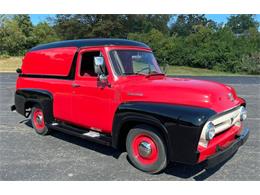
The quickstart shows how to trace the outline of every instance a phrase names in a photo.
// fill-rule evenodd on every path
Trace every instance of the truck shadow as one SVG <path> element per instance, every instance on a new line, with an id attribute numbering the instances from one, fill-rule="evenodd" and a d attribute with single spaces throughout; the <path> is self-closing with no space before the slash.
<path id="1" fill-rule="evenodd" d="M 168 166 L 161 174 L 166 174 L 185 179 L 189 179 L 192 178 L 197 181 L 201 181 L 205 180 L 218 171 L 228 160 L 234 156 L 234 153 L 231 157 L 222 163 L 215 167 L 210 169 L 205 169 L 205 163 L 201 163 L 193 166 L 189 165 L 185 165 L 180 163 L 170 163 Z M 117 159 L 119 158 L 122 153 L 114 148 L 105 146 L 100 144 L 89 141 L 73 136 L 57 131 L 52 131 L 52 133 L 48 136 L 51 136 L 79 146 L 82 147 L 98 152 L 105 155 L 111 156 Z M 30 120 L 26 120 L 22 121 L 19 123 L 23 123 L 28 126 L 32 128 L 33 128 Z M 129 163 L 131 163 L 128 158 L 129 157 L 126 157 Z"/>
<path id="2" fill-rule="evenodd" d="M 226 161 L 222 163 L 213 168 L 209 169 L 205 169 L 205 164 L 203 163 L 196 165 L 191 166 L 178 163 L 173 163 L 169 164 L 166 170 L 164 171 L 166 175 L 167 174 L 172 175 L 180 178 L 187 179 L 191 178 L 197 181 L 201 181 L 205 180 L 218 171 L 226 162 Z"/>
<path id="3" fill-rule="evenodd" d="M 93 142 L 80 138 L 73 136 L 57 131 L 52 131 L 51 136 L 55 137 L 55 138 L 63 140 L 70 143 L 78 145 L 78 146 L 86 148 L 100 153 L 106 155 L 111 156 L 117 159 L 120 157 L 121 154 L 122 153 L 117 150 L 111 147 L 104 146 L 104 145 Z"/>
<path id="4" fill-rule="evenodd" d="M 118 159 L 121 154 L 121 152 L 111 147 L 104 146 L 104 145 L 89 141 L 85 140 L 84 139 L 69 135 L 62 132 L 57 131 L 53 130 L 50 135 L 47 135 L 53 137 L 79 146 L 82 147 L 98 152 L 105 155 L 112 156 L 117 159 Z M 33 129 L 32 125 L 30 120 L 23 120 L 24 124 L 32 128 Z"/>

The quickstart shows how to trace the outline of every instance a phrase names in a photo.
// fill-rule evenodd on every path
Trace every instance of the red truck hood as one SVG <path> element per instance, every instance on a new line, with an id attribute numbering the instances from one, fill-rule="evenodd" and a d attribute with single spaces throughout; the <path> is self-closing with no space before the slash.
<path id="1" fill-rule="evenodd" d="M 209 81 L 198 80 L 182 78 L 176 78 L 161 76 L 152 76 L 148 77 L 142 76 L 129 76 L 127 77 L 121 77 L 118 81 L 121 87 L 122 100 L 123 102 L 130 101 L 142 101 L 157 102 L 173 104 L 188 105 L 193 106 L 204 107 L 209 108 L 217 112 L 221 112 L 227 110 L 241 104 L 242 99 L 238 98 L 233 88 L 223 84 Z M 229 97 L 230 92 L 234 98 L 233 100 Z"/>

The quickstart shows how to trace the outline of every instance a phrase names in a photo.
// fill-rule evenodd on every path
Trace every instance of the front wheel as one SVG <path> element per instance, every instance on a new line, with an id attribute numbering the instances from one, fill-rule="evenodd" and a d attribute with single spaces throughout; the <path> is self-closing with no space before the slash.
<path id="1" fill-rule="evenodd" d="M 36 106 L 38 107 L 33 107 L 32 110 L 31 115 L 31 119 L 32 125 L 36 132 L 37 133 L 41 135 L 45 135 L 51 132 L 50 131 L 46 126 L 45 123 L 43 110 L 40 107 Z"/>
<path id="2" fill-rule="evenodd" d="M 153 128 L 149 126 L 143 125 L 142 126 L 138 126 L 130 130 L 127 136 L 126 143 L 126 148 L 128 155 L 129 159 L 135 167 L 145 172 L 152 173 L 157 173 L 162 171 L 167 165 L 167 160 L 166 147 L 163 139 L 161 135 Z"/>

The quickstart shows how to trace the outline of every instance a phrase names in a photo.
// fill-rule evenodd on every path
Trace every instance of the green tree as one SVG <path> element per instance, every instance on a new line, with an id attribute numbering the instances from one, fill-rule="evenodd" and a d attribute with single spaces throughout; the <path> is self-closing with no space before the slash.
<path id="1" fill-rule="evenodd" d="M 72 39 L 87 38 L 87 33 L 91 27 L 91 22 L 92 18 L 90 17 L 85 16 L 83 17 L 79 15 L 55 15 L 57 16 L 53 19 L 54 29 L 59 37 L 64 40 Z"/>
<path id="2" fill-rule="evenodd" d="M 173 15 L 169 15 L 151 14 L 147 15 L 141 14 L 143 15 L 126 15 L 125 26 L 125 27 L 129 33 L 136 33 L 138 32 L 143 33 L 147 33 L 151 31 L 153 29 L 155 29 L 165 34 L 168 34 L 169 32 L 168 22 Z"/>
<path id="3" fill-rule="evenodd" d="M 30 36 L 31 36 L 33 30 L 33 26 L 31 20 L 30 21 L 30 16 L 27 14 L 23 14 L 19 15 L 15 15 L 14 18 L 14 19 L 17 23 L 19 27 L 25 36 L 29 37 Z"/>
<path id="4" fill-rule="evenodd" d="M 101 15 L 85 15 L 77 14 L 75 15 L 57 15 L 54 19 L 54 28 L 58 35 L 64 39 L 92 38 L 93 37 L 109 37 L 126 38 L 129 33 L 146 33 L 154 29 L 158 30 L 165 34 L 169 34 L 169 29 L 167 25 L 171 15 Z"/>
<path id="5" fill-rule="evenodd" d="M 170 30 L 172 35 L 183 36 L 187 36 L 196 31 L 196 26 L 202 26 L 209 27 L 215 29 L 217 28 L 217 24 L 214 21 L 210 20 L 207 19 L 204 14 L 190 14 L 186 15 L 183 14 L 179 15 L 178 15 L 175 21 L 171 25 L 171 30 Z"/>
<path id="6" fill-rule="evenodd" d="M 166 65 L 164 64 L 205 68 L 233 72 L 246 72 L 252 74 L 259 74 L 260 33 L 258 28 L 259 24 L 255 19 L 254 15 L 234 15 L 230 17 L 226 25 L 218 24 L 208 19 L 203 15 L 180 15 L 176 16 L 170 15 L 130 15 L 126 14 L 120 15 L 56 15 L 50 22 L 43 22 L 33 26 L 28 15 L 0 15 L 0 54 L 17 55 L 22 55 L 25 51 L 38 44 L 59 40 L 89 38 L 103 37 L 126 38 L 143 42 L 149 45 L 153 50 L 160 65 Z"/>
<path id="7" fill-rule="evenodd" d="M 53 22 L 54 24 L 54 28 L 58 36 L 62 38 L 67 40 L 70 39 L 77 39 L 97 37 L 125 37 L 124 32 L 125 34 L 123 27 L 123 20 L 121 15 L 85 15 L 78 14 L 74 15 L 56 15 Z"/>
<path id="8" fill-rule="evenodd" d="M 39 24 L 34 27 L 32 24 L 28 15 L 16 15 L 12 16 L 8 15 L 7 17 L 2 17 L 0 29 L 0 54 L 15 55 L 23 55 L 27 50 L 36 45 L 42 43 L 53 42 L 51 41 L 59 40 L 55 32 L 52 27 L 45 22 Z"/>
<path id="9" fill-rule="evenodd" d="M 46 22 L 42 22 L 38 24 L 33 28 L 33 35 L 35 40 L 38 44 L 47 43 L 60 40 L 53 28 Z"/>
<path id="10" fill-rule="evenodd" d="M 95 15 L 96 21 L 95 23 L 92 23 L 91 28 L 89 34 L 90 37 L 111 38 L 125 38 L 127 35 L 127 30 L 124 25 L 125 23 L 125 19 L 124 15 Z"/>
<path id="11" fill-rule="evenodd" d="M 174 42 L 170 37 L 164 35 L 163 33 L 156 29 L 152 29 L 150 32 L 146 33 L 129 33 L 128 35 L 128 39 L 139 41 L 143 42 L 149 45 L 153 50 L 153 51 L 155 54 L 159 63 L 159 64 L 164 65 L 169 62 L 170 62 L 170 57 L 171 57 L 170 53 L 171 53 Z"/>
<path id="12" fill-rule="evenodd" d="M 18 24 L 16 20 L 13 20 L 9 19 L 5 21 L 0 29 L 0 54 L 16 55 L 20 55 L 24 53 L 26 48 L 25 49 L 26 41 L 27 37 L 23 34 L 22 30 L 20 29 Z"/>
<path id="13" fill-rule="evenodd" d="M 259 26 L 259 24 L 255 19 L 255 15 L 249 14 L 241 14 L 239 15 L 233 15 L 228 18 L 228 21 L 226 25 L 228 27 L 236 34 L 246 34 L 248 33 L 250 28 L 253 28 L 257 30 Z"/>
<path id="14" fill-rule="evenodd" d="M 167 36 L 158 30 L 154 29 L 147 33 L 130 33 L 127 38 L 144 42 L 153 48 L 155 54 L 160 64 L 163 65 L 167 64 L 172 65 L 187 66 L 211 69 L 232 72 L 247 72 L 253 74 L 259 74 L 259 62 L 258 58 L 259 54 L 253 52 L 259 51 L 259 32 L 251 28 L 249 37 L 241 36 L 236 36 L 229 27 L 221 28 L 217 31 L 213 28 L 201 25 L 196 25 L 195 31 L 188 36 Z"/>
<path id="15" fill-rule="evenodd" d="M 0 27 L 4 27 L 3 26 L 6 20 L 13 18 L 12 17 L 12 15 L 0 14 Z"/>
<path id="16" fill-rule="evenodd" d="M 37 41 L 33 35 L 33 25 L 28 14 L 22 14 L 18 15 L 14 15 L 13 19 L 18 25 L 19 30 L 23 33 L 26 38 L 26 41 L 24 43 L 24 48 L 30 48 L 37 44 Z"/>

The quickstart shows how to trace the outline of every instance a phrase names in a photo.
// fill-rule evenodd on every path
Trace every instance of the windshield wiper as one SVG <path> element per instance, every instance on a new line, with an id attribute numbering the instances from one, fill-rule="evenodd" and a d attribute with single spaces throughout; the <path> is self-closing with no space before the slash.
<path id="1" fill-rule="evenodd" d="M 133 75 L 135 73 L 122 73 L 122 75 Z"/>
<path id="2" fill-rule="evenodd" d="M 139 72 L 133 74 L 138 75 L 142 75 L 146 76 L 147 74 Z"/>
<path id="3" fill-rule="evenodd" d="M 160 75 L 164 76 L 166 74 L 162 73 L 151 73 L 148 75 L 146 76 L 155 76 Z"/>
<path id="4" fill-rule="evenodd" d="M 122 75 L 146 75 L 148 74 L 140 73 L 136 72 L 138 73 L 122 73 Z"/>

